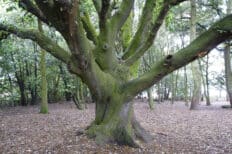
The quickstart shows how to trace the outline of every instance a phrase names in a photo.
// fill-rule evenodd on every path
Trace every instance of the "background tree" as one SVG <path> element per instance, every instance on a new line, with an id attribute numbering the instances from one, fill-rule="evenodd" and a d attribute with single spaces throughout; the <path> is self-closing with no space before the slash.
<path id="1" fill-rule="evenodd" d="M 200 102 L 201 100 L 201 74 L 198 61 L 196 61 L 192 63 L 191 66 L 193 78 L 193 91 L 192 98 L 191 102 L 190 109 L 195 109 Z M 191 12 L 190 29 L 190 41 L 193 41 L 196 37 L 197 33 L 196 35 L 196 2 L 195 0 L 191 0 Z"/>
<path id="2" fill-rule="evenodd" d="M 41 102 L 40 113 L 46 114 L 47 112 L 48 114 L 48 106 L 47 91 L 47 87 L 46 70 L 46 51 L 42 49 L 40 59 L 40 71 L 42 80 L 41 83 Z M 41 33 L 45 33 L 43 31 L 42 24 L 38 19 L 38 28 Z"/>
<path id="3" fill-rule="evenodd" d="M 228 43 L 225 43 L 224 55 L 225 63 L 225 74 L 226 88 L 229 100 L 231 106 L 232 108 L 232 77 L 231 62 L 231 58 L 230 54 L 231 50 L 230 45 L 230 41 L 226 42 Z M 227 14 L 231 14 L 232 5 L 232 1 L 231 0 L 227 0 Z"/>

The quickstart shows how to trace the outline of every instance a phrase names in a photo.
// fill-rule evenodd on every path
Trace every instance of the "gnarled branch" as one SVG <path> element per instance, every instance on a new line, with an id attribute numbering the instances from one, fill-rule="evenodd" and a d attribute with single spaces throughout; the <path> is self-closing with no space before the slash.
<path id="1" fill-rule="evenodd" d="M 70 53 L 65 50 L 58 45 L 54 42 L 48 37 L 45 35 L 41 33 L 37 30 L 32 29 L 28 29 L 18 28 L 12 25 L 9 25 L 0 23 L 0 30 L 1 30 L 14 34 L 19 37 L 25 39 L 29 39 L 35 41 L 42 48 L 51 54 L 55 57 L 67 64 L 69 63 L 70 59 Z"/>

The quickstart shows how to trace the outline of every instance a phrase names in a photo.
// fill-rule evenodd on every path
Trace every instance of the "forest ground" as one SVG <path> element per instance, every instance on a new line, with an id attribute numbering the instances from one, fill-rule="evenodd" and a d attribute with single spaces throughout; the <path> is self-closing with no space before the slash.
<path id="1" fill-rule="evenodd" d="M 87 153 L 97 153 L 101 154 L 108 153 L 210 153 L 232 153 L 232 109 L 223 109 L 217 103 L 209 107 L 202 105 L 196 110 L 190 112 L 183 102 L 177 102 L 173 105 L 167 103 L 157 104 L 153 111 L 149 110 L 147 102 L 141 102 L 135 101 L 135 109 L 136 117 L 145 128 L 154 136 L 154 140 L 148 144 L 143 144 L 141 148 L 133 148 L 125 146 L 109 145 L 97 145 L 93 140 L 89 139 L 84 135 L 78 135 L 77 131 L 83 129 L 90 124 L 94 117 L 94 104 L 89 104 L 87 109 L 81 111 L 76 109 L 72 103 L 58 103 L 49 105 L 50 114 L 44 115 L 38 113 L 39 109 L 39 106 L 25 107 L 18 107 L 8 108 L 0 110 L 0 153 L 58 153 L 62 154 Z"/>

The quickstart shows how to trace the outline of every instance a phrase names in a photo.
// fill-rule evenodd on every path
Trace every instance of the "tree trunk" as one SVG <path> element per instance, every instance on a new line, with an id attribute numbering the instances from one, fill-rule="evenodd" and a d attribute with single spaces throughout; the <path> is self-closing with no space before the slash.
<path id="1" fill-rule="evenodd" d="M 207 59 L 206 62 L 206 79 L 205 77 L 206 81 L 205 80 L 206 84 L 205 82 L 206 85 L 206 104 L 207 106 L 211 105 L 210 99 L 209 86 L 209 55 L 207 55 L 206 58 Z"/>
<path id="2" fill-rule="evenodd" d="M 48 114 L 48 106 L 47 91 L 47 86 L 46 71 L 46 58 L 45 60 L 46 55 L 46 51 L 42 49 L 41 51 L 41 55 L 40 60 L 41 60 L 40 64 L 41 78 L 42 82 L 41 80 L 41 100 L 40 113 L 46 114 L 47 112 Z M 38 19 L 38 25 L 41 32 L 43 31 L 42 29 L 42 25 L 40 21 Z"/>
<path id="3" fill-rule="evenodd" d="M 20 104 L 23 106 L 27 106 L 27 101 L 25 91 L 25 87 L 24 83 L 19 83 L 20 95 Z"/>
<path id="4" fill-rule="evenodd" d="M 201 74 L 199 69 L 199 65 L 197 61 L 194 61 L 191 66 L 193 77 L 193 86 L 194 84 L 193 94 L 191 102 L 190 109 L 195 109 L 198 104 L 200 103 L 201 97 Z M 190 41 L 192 42 L 196 37 L 196 2 L 195 0 L 191 0 L 191 17 L 190 34 Z"/>
<path id="5" fill-rule="evenodd" d="M 161 91 L 161 87 L 160 86 L 161 82 L 158 82 L 157 85 L 157 89 L 158 99 L 158 103 L 161 103 L 162 101 Z"/>
<path id="6" fill-rule="evenodd" d="M 88 137 L 93 137 L 96 139 L 97 143 L 102 144 L 110 142 L 116 142 L 121 145 L 127 145 L 135 147 L 139 147 L 139 145 L 135 139 L 139 139 L 146 142 L 150 141 L 152 138 L 140 125 L 136 120 L 134 115 L 133 104 L 132 102 L 124 103 L 119 99 L 115 98 L 112 96 L 113 97 L 108 97 L 106 102 L 96 102 L 96 111 L 95 120 L 89 127 L 86 133 L 90 136 Z"/>
<path id="7" fill-rule="evenodd" d="M 185 106 L 189 106 L 188 92 L 188 81 L 187 74 L 186 65 L 184 68 L 184 84 L 185 82 L 184 89 L 184 96 Z"/>
<path id="8" fill-rule="evenodd" d="M 67 74 L 65 74 L 65 72 L 62 66 L 62 63 L 60 63 L 59 66 L 60 72 L 64 85 L 65 89 L 66 89 L 64 93 L 65 93 L 65 97 L 66 101 L 71 101 L 72 96 L 72 92 L 71 94 L 70 90 L 67 90 L 71 88 L 68 87 L 68 81 Z"/>
<path id="9" fill-rule="evenodd" d="M 232 106 L 232 73 L 231 68 L 230 51 L 230 47 L 227 43 L 226 45 L 224 53 L 225 65 L 225 72 L 226 84 L 226 88 L 230 104 L 231 104 L 231 108 Z"/>
<path id="10" fill-rule="evenodd" d="M 231 62 L 230 47 L 230 43 L 229 43 L 225 44 L 224 58 L 225 62 L 225 73 L 226 83 L 226 87 L 227 93 L 231 107 L 232 107 L 232 77 Z M 231 12 L 232 4 L 232 0 L 228 0 L 227 3 L 227 14 L 230 14 L 232 11 Z"/>
<path id="11" fill-rule="evenodd" d="M 37 71 L 38 73 L 37 61 L 38 63 L 37 54 L 37 47 L 35 43 L 33 43 L 34 53 L 34 82 L 36 82 L 38 78 L 38 74 Z M 35 84 L 32 89 L 31 92 L 31 103 L 32 105 L 36 104 L 38 97 L 37 89 L 37 85 L 38 84 L 34 83 Z"/>
<path id="12" fill-rule="evenodd" d="M 152 94 L 152 88 L 150 88 L 147 90 L 148 100 L 149 106 L 152 111 L 154 108 L 154 102 Z"/>
<path id="13" fill-rule="evenodd" d="M 200 63 L 199 63 L 201 74 L 202 82 L 203 84 L 204 94 L 206 101 L 206 105 L 209 106 L 210 104 L 209 88 L 208 73 L 208 54 L 206 57 L 206 61 L 205 76 L 203 72 L 204 71 L 201 62 L 199 61 Z"/>

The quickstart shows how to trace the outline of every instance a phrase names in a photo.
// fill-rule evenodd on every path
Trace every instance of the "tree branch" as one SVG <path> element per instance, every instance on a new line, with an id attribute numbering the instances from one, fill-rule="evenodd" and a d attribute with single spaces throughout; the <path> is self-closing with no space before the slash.
<path id="1" fill-rule="evenodd" d="M 110 7 L 110 0 L 101 0 L 102 8 L 101 6 L 101 11 L 99 13 L 99 24 L 100 30 L 103 30 L 105 28 L 106 24 L 106 22 L 108 15 L 109 12 L 108 11 Z"/>
<path id="2" fill-rule="evenodd" d="M 126 94 L 129 98 L 130 97 L 134 96 L 145 89 L 148 88 L 159 81 L 165 76 L 171 72 L 178 69 L 179 68 L 186 65 L 191 62 L 197 59 L 206 55 L 214 48 L 219 44 L 225 41 L 231 37 L 232 35 L 232 15 L 229 15 L 216 23 L 207 31 L 202 34 L 189 45 L 173 55 L 169 55 L 154 65 L 151 70 L 140 77 L 131 81 L 124 85 L 123 89 L 126 91 L 130 91 Z"/>
<path id="3" fill-rule="evenodd" d="M 119 10 L 114 14 L 111 20 L 111 24 L 113 31 L 112 31 L 114 35 L 117 35 L 118 32 L 122 27 L 128 18 L 132 9 L 134 4 L 134 0 L 123 0 L 121 3 Z"/>
<path id="4" fill-rule="evenodd" d="M 94 27 L 90 20 L 90 18 L 88 14 L 89 13 L 84 12 L 84 14 L 81 18 L 84 28 L 87 34 L 87 37 L 90 41 L 91 39 L 96 46 L 97 43 L 97 32 L 96 32 Z"/>
<path id="5" fill-rule="evenodd" d="M 147 37 L 145 42 L 141 44 L 140 45 L 137 49 L 132 52 L 134 52 L 131 56 L 126 59 L 125 64 L 129 66 L 131 65 L 139 59 L 150 47 L 153 43 L 158 31 L 164 20 L 169 10 L 169 5 L 167 4 L 168 5 L 163 5 L 163 6 L 159 13 L 155 22 L 152 26 L 152 28 L 150 32 Z"/>
<path id="6" fill-rule="evenodd" d="M 148 32 L 149 27 L 152 21 L 152 13 L 156 5 L 156 3 L 152 0 L 146 0 L 145 5 L 143 9 L 142 14 L 139 21 L 139 25 L 134 37 L 133 38 L 131 42 L 125 51 L 123 56 L 122 57 L 123 60 L 127 59 L 140 45 L 144 38 L 144 37 Z"/>
<path id="7" fill-rule="evenodd" d="M 171 7 L 176 5 L 187 0 L 166 0 L 161 4 L 157 4 L 150 0 L 147 0 L 145 6 L 143 10 L 143 13 L 140 20 L 140 26 L 129 46 L 126 50 L 122 58 L 124 61 L 126 59 L 125 64 L 129 66 L 131 65 L 139 59 L 147 50 L 153 43 L 158 31 Z M 151 22 L 154 17 L 151 13 L 153 10 L 157 12 L 156 14 L 155 21 Z M 159 5 L 161 5 L 161 7 L 159 10 Z"/>
<path id="8" fill-rule="evenodd" d="M 48 24 L 49 24 L 48 21 L 40 9 L 30 0 L 19 0 L 19 6 L 25 10 L 31 13 L 37 17 L 42 21 Z"/>
<path id="9" fill-rule="evenodd" d="M 25 29 L 18 28 L 12 25 L 8 25 L 0 23 L 0 30 L 1 30 L 14 34 L 19 37 L 25 39 L 29 39 L 35 41 L 42 48 L 51 54 L 55 57 L 67 64 L 69 63 L 70 59 L 70 53 L 65 50 L 58 45 L 54 42 L 48 37 L 36 30 L 30 29 L 25 30 Z"/>

